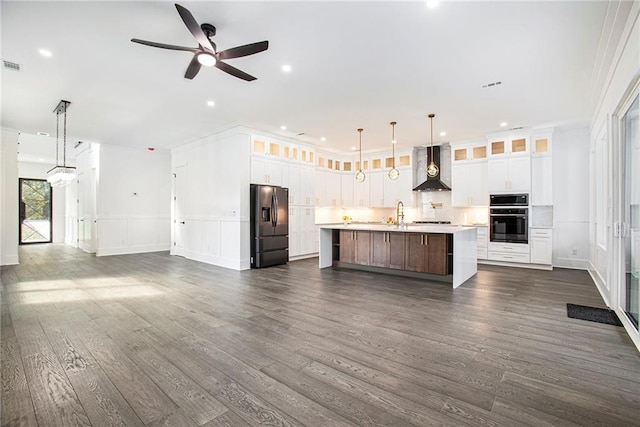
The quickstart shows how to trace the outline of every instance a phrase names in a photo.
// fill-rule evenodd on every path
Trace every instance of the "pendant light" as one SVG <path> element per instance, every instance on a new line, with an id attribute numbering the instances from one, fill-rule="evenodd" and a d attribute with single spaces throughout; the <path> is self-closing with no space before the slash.
<path id="1" fill-rule="evenodd" d="M 398 179 L 400 173 L 399 172 L 396 168 L 395 161 L 395 146 L 396 142 L 395 137 L 395 125 L 398 123 L 394 121 L 390 122 L 390 123 L 392 127 L 392 141 L 391 139 L 392 147 L 392 169 L 388 172 L 388 176 L 391 180 L 395 180 Z"/>
<path id="2" fill-rule="evenodd" d="M 357 129 L 357 130 L 359 134 L 359 168 L 355 176 L 355 178 L 356 182 L 361 183 L 365 181 L 366 177 L 366 176 L 362 169 L 362 146 L 361 135 L 363 130 L 364 129 L 361 128 Z"/>
<path id="3" fill-rule="evenodd" d="M 75 178 L 75 167 L 68 167 L 66 164 L 66 146 L 67 124 L 67 110 L 70 103 L 69 101 L 61 100 L 54 110 L 56 114 L 56 166 L 47 172 L 47 180 L 51 185 L 53 187 L 65 186 Z M 58 161 L 59 143 L 59 123 L 61 114 L 63 114 L 63 164 L 59 165 Z"/>
<path id="4" fill-rule="evenodd" d="M 427 176 L 432 178 L 438 176 L 439 172 L 439 167 L 435 164 L 434 160 L 433 143 L 433 119 L 435 116 L 435 114 L 431 113 L 428 116 L 430 120 L 431 128 L 431 132 L 430 137 L 431 141 L 430 162 L 426 170 Z"/>

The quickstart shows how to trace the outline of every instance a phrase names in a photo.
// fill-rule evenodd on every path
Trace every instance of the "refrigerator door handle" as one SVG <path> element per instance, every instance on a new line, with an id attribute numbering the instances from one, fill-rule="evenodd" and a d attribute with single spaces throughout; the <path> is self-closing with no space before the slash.
<path id="1" fill-rule="evenodd" d="M 274 228 L 277 224 L 277 196 L 275 192 L 272 195 L 272 225 Z"/>

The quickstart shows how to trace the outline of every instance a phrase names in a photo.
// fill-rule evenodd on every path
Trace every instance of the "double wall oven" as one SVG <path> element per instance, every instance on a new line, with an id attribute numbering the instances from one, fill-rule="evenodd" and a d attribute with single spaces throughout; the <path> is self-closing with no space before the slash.
<path id="1" fill-rule="evenodd" d="M 529 209 L 528 194 L 500 194 L 490 196 L 490 242 L 497 242 L 528 244 L 528 213 Z"/>

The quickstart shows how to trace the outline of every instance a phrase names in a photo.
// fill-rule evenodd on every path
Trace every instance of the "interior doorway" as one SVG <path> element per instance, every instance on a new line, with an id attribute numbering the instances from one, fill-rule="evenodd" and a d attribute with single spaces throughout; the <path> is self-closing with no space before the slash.
<path id="1" fill-rule="evenodd" d="M 19 244 L 48 243 L 52 243 L 52 232 L 53 228 L 52 219 L 52 192 L 50 184 L 46 180 L 40 179 L 33 179 L 19 178 Z"/>

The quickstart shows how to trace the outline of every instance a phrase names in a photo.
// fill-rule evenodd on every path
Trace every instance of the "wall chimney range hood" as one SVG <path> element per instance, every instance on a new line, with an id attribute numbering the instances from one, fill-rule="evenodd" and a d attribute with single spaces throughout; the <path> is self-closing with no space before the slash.
<path id="1" fill-rule="evenodd" d="M 413 191 L 419 191 L 417 192 L 428 191 L 449 191 L 452 189 L 450 187 L 440 180 L 441 169 L 440 160 L 440 146 L 433 146 L 433 158 L 434 163 L 438 166 L 439 170 L 437 175 L 433 177 L 427 176 L 427 180 L 422 183 L 413 189 Z M 428 159 L 430 161 L 433 159 Z"/>

